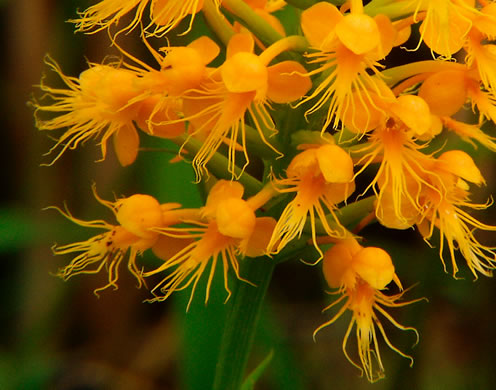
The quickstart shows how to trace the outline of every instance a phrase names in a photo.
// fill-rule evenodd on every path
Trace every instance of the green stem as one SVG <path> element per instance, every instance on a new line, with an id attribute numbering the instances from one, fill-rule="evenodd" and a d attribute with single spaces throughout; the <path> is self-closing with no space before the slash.
<path id="1" fill-rule="evenodd" d="M 387 0 L 373 0 L 364 7 L 364 10 L 366 14 L 373 17 L 379 14 L 383 14 L 387 16 L 392 20 L 396 20 L 412 15 L 417 12 L 424 10 L 426 6 L 418 7 L 418 2 L 407 1 Z"/>
<path id="2" fill-rule="evenodd" d="M 274 130 L 268 128 L 264 125 L 263 121 L 260 121 L 260 128 L 266 139 L 270 139 L 270 143 L 272 147 L 268 146 L 262 139 L 258 131 L 249 125 L 245 125 L 245 132 L 246 142 L 250 151 L 252 150 L 255 151 L 258 156 L 265 159 L 274 159 L 280 156 L 280 153 L 276 152 L 282 150 L 282 146 L 281 146 L 276 138 L 272 136 L 271 132 Z M 238 137 L 238 142 L 242 141 L 241 140 L 241 133 Z"/>
<path id="3" fill-rule="evenodd" d="M 271 44 L 283 38 L 269 23 L 262 18 L 246 3 L 240 0 L 223 0 L 222 4 L 248 27 L 252 33 L 256 36 L 265 44 Z"/>
<path id="4" fill-rule="evenodd" d="M 202 10 L 205 19 L 210 27 L 217 36 L 222 42 L 226 46 L 231 38 L 234 34 L 234 31 L 216 5 L 213 0 L 205 0 Z"/>
<path id="5" fill-rule="evenodd" d="M 285 51 L 292 50 L 300 52 L 305 52 L 308 48 L 308 41 L 304 37 L 297 35 L 293 35 L 291 36 L 285 37 L 275 42 L 267 48 L 260 54 L 259 58 L 266 66 L 276 57 L 280 54 Z"/>
<path id="6" fill-rule="evenodd" d="M 337 214 L 341 223 L 345 226 L 350 230 L 363 218 L 374 210 L 374 203 L 376 199 L 376 195 L 372 195 L 353 202 L 345 206 L 340 208 Z"/>
<path id="7" fill-rule="evenodd" d="M 242 281 L 238 281 L 236 288 L 230 301 L 232 310 L 228 314 L 221 343 L 221 347 L 217 363 L 213 390 L 239 390 L 242 383 L 247 362 L 254 338 L 258 320 L 264 299 L 276 262 L 266 257 L 251 259 L 246 259 L 242 270 L 242 276 L 257 286 Z"/>
<path id="8" fill-rule="evenodd" d="M 216 152 L 207 164 L 208 170 L 218 178 L 229 180 L 233 180 L 233 176 L 227 169 L 229 162 L 226 156 Z M 253 195 L 262 189 L 263 185 L 261 182 L 236 166 L 234 174 L 239 182 L 244 186 L 247 195 Z M 190 137 L 189 140 L 187 134 L 173 139 L 172 140 L 174 143 L 182 147 L 194 156 L 196 155 L 202 146 L 202 142 Z"/>

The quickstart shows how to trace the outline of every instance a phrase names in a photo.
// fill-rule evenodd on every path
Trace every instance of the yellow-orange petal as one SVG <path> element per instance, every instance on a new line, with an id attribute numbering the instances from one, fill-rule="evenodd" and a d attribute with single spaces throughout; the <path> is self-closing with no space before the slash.
<path id="1" fill-rule="evenodd" d="M 496 37 L 496 3 L 490 3 L 485 6 L 480 10 L 481 14 L 477 15 L 473 22 L 474 27 L 492 40 Z"/>
<path id="2" fill-rule="evenodd" d="M 157 94 L 151 96 L 139 103 L 140 108 L 137 113 L 136 121 L 141 130 L 151 135 L 167 139 L 177 137 L 185 132 L 185 123 L 182 121 L 178 121 L 179 117 L 174 109 L 178 108 L 174 104 L 170 104 L 175 107 L 161 107 L 163 96 Z"/>
<path id="3" fill-rule="evenodd" d="M 378 221 L 384 226 L 392 229 L 403 230 L 410 228 L 419 220 L 420 214 L 416 205 L 412 203 L 412 201 L 405 196 L 402 196 L 398 211 L 398 206 L 395 206 L 395 200 L 391 189 L 393 184 L 389 184 L 386 188 L 381 188 L 381 197 L 375 204 L 375 211 Z"/>
<path id="4" fill-rule="evenodd" d="M 346 183 L 327 183 L 325 187 L 325 197 L 328 202 L 336 205 L 346 200 L 355 191 L 356 187 L 354 180 Z"/>
<path id="5" fill-rule="evenodd" d="M 82 72 L 79 77 L 80 91 L 80 98 L 83 107 L 87 101 L 95 108 L 95 114 L 100 119 L 115 122 L 128 122 L 133 121 L 137 105 L 128 103 L 142 92 L 136 86 L 137 76 L 134 72 L 105 65 L 95 65 Z"/>
<path id="6" fill-rule="evenodd" d="M 224 201 L 229 198 L 242 198 L 244 192 L 244 188 L 241 183 L 235 181 L 223 180 L 219 180 L 211 189 L 207 198 L 206 204 L 202 210 L 202 214 L 208 217 L 215 217 L 218 207 L 221 206 Z"/>
<path id="7" fill-rule="evenodd" d="M 379 290 L 383 289 L 394 279 L 395 270 L 391 258 L 387 252 L 380 248 L 374 247 L 366 247 L 357 252 L 353 257 L 352 262 L 352 266 L 354 271 L 373 288 Z"/>
<path id="8" fill-rule="evenodd" d="M 240 243 L 239 248 L 242 255 L 250 257 L 256 257 L 261 256 L 265 254 L 277 222 L 274 218 L 270 217 L 261 217 L 256 219 L 255 226 L 251 235 Z"/>
<path id="9" fill-rule="evenodd" d="M 291 161 L 286 171 L 287 178 L 300 177 L 307 173 L 308 169 L 315 169 L 317 162 L 316 152 L 317 148 L 311 148 L 302 151 L 295 156 Z"/>
<path id="10" fill-rule="evenodd" d="M 254 47 L 254 40 L 252 35 L 248 33 L 238 33 L 233 36 L 229 41 L 227 48 L 226 55 L 227 60 L 238 53 L 242 52 L 253 53 Z"/>
<path id="11" fill-rule="evenodd" d="M 415 95 L 401 95 L 390 107 L 392 112 L 401 119 L 404 124 L 416 134 L 421 135 L 429 131 L 431 127 L 431 115 L 429 107 L 425 100 Z"/>
<path id="12" fill-rule="evenodd" d="M 149 229 L 154 228 L 161 227 L 162 223 L 162 210 L 159 202 L 154 197 L 143 194 L 135 194 L 130 197 L 118 200 L 116 203 L 116 218 L 120 225 L 128 231 L 142 238 L 150 239 L 155 237 L 159 234 Z"/>
<path id="13" fill-rule="evenodd" d="M 348 239 L 336 244 L 324 253 L 322 268 L 325 280 L 331 288 L 345 287 L 350 289 L 354 288 L 356 281 L 356 276 L 354 271 L 352 268 L 353 256 L 362 249 L 362 248 L 355 239 Z"/>
<path id="14" fill-rule="evenodd" d="M 267 97 L 272 101 L 276 103 L 288 103 L 296 100 L 302 97 L 312 87 L 312 83 L 309 77 L 304 75 L 308 72 L 300 63 L 293 61 L 284 61 L 268 67 L 268 82 Z"/>
<path id="15" fill-rule="evenodd" d="M 479 169 L 474 162 L 471 156 L 465 152 L 460 150 L 452 150 L 445 152 L 439 156 L 438 160 L 441 164 L 441 168 L 462 178 L 463 179 L 475 184 L 480 185 L 486 183 Z"/>
<path id="16" fill-rule="evenodd" d="M 349 50 L 358 55 L 364 54 L 373 50 L 379 46 L 381 37 L 375 20 L 371 17 L 369 15 L 353 13 L 347 15 L 339 21 L 335 28 L 335 32 L 339 39 Z"/>
<path id="17" fill-rule="evenodd" d="M 427 78 L 423 83 L 419 89 L 418 96 L 424 99 L 429 106 L 431 112 L 436 115 L 445 116 L 451 116 L 460 110 L 467 99 L 466 72 L 455 70 L 448 70 L 435 73 Z"/>
<path id="18" fill-rule="evenodd" d="M 343 149 L 336 145 L 329 144 L 319 147 L 316 151 L 316 156 L 320 170 L 325 179 L 329 183 L 347 183 L 351 181 L 354 175 L 353 170 L 353 162 L 349 154 Z"/>
<path id="19" fill-rule="evenodd" d="M 432 139 L 441 133 L 443 129 L 443 123 L 438 115 L 431 114 L 431 125 L 428 131 L 420 135 L 420 134 L 413 132 L 413 135 L 417 140 L 422 141 L 428 141 Z"/>
<path id="20" fill-rule="evenodd" d="M 319 2 L 311 7 L 303 11 L 301 15 L 301 26 L 304 34 L 310 44 L 310 46 L 324 50 L 329 49 L 329 38 L 334 32 L 335 26 L 343 19 L 343 15 L 339 11 L 336 6 L 326 2 Z"/>
<path id="21" fill-rule="evenodd" d="M 459 51 L 463 46 L 466 36 L 473 24 L 467 17 L 457 13 L 452 4 L 445 6 L 440 7 L 441 12 L 433 11 L 431 15 L 422 22 L 419 30 L 423 40 L 428 47 L 433 51 L 441 55 L 449 58 L 455 53 Z M 443 1 L 445 4 L 450 2 Z"/>
<path id="22" fill-rule="evenodd" d="M 382 100 L 374 93 L 369 91 L 365 94 L 360 91 L 354 91 L 350 98 L 350 104 L 346 105 L 343 111 L 341 118 L 345 126 L 351 131 L 358 134 L 363 134 L 377 127 L 385 118 L 385 111 L 379 109 L 376 103 Z"/>
<path id="23" fill-rule="evenodd" d="M 205 66 L 201 53 L 194 49 L 189 47 L 174 47 L 169 51 L 162 64 L 162 73 L 164 78 L 167 82 L 168 88 L 167 92 L 171 95 L 176 96 L 180 96 L 187 90 L 197 88 L 205 75 Z"/>
<path id="24" fill-rule="evenodd" d="M 206 36 L 202 36 L 192 42 L 186 46 L 195 50 L 200 56 L 204 65 L 208 64 L 216 58 L 220 52 L 220 48 L 210 37 Z"/>
<path id="25" fill-rule="evenodd" d="M 132 244 L 132 248 L 137 251 L 142 252 L 143 252 L 149 249 L 154 246 L 157 241 L 159 235 L 158 234 L 150 238 L 140 238 L 135 242 Z"/>
<path id="26" fill-rule="evenodd" d="M 125 251 L 128 250 L 131 245 L 135 246 L 134 245 L 139 242 L 141 238 L 121 226 L 115 226 L 111 231 L 106 234 L 111 235 L 111 244 L 113 248 L 117 248 Z M 93 250 L 100 250 L 102 249 L 96 246 Z M 91 256 L 93 254 L 91 250 L 88 254 Z M 105 247 L 105 251 L 109 250 Z"/>
<path id="27" fill-rule="evenodd" d="M 249 206 L 245 200 L 234 197 L 232 198 L 227 198 L 218 205 L 216 212 L 216 220 L 219 232 L 224 235 L 235 238 L 246 238 L 251 235 L 255 226 L 256 218 L 254 211 Z"/>
<path id="28" fill-rule="evenodd" d="M 227 89 L 231 92 L 238 93 L 256 91 L 264 94 L 267 89 L 268 83 L 268 72 L 267 68 L 255 54 L 247 52 L 239 52 L 227 59 L 221 68 L 222 79 Z"/>
<path id="29" fill-rule="evenodd" d="M 159 235 L 156 242 L 153 245 L 151 249 L 155 256 L 163 260 L 168 260 L 194 241 L 194 239 L 187 237 L 183 238 L 177 237 L 172 237 L 164 235 Z"/>
<path id="30" fill-rule="evenodd" d="M 411 33 L 411 25 L 407 25 L 407 26 L 400 29 L 401 30 L 395 30 L 398 32 L 395 34 L 395 38 L 393 42 L 393 46 L 396 47 L 401 45 L 407 41 L 410 37 Z M 395 23 L 393 23 L 393 26 L 395 26 Z"/>
<path id="31" fill-rule="evenodd" d="M 379 31 L 380 40 L 380 44 L 376 50 L 376 56 L 377 60 L 385 58 L 389 54 L 393 47 L 396 40 L 397 32 L 392 23 L 390 19 L 386 15 L 380 14 L 376 16 L 375 15 L 374 20 Z"/>
<path id="32" fill-rule="evenodd" d="M 126 125 L 121 127 L 120 127 L 118 131 L 114 133 L 113 137 L 113 141 L 114 147 L 119 163 L 123 166 L 127 166 L 133 163 L 136 159 L 138 154 L 139 144 L 139 136 L 136 130 L 133 125 Z"/>

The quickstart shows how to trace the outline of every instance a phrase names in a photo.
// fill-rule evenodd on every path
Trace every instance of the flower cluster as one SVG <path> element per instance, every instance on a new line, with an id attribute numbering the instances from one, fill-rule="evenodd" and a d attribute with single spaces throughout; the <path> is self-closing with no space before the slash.
<path id="1" fill-rule="evenodd" d="M 142 134 L 170 139 L 181 147 L 178 157 L 190 161 L 198 180 L 211 187 L 203 208 L 187 209 L 176 203 L 161 203 L 150 195 L 137 194 L 111 202 L 95 198 L 114 213 L 116 225 L 101 220 L 85 221 L 76 218 L 67 210 L 57 210 L 76 224 L 105 231 L 86 241 L 54 247 L 55 255 L 75 254 L 73 260 L 57 274 L 64 279 L 83 273 L 108 273 L 108 287 L 116 287 L 122 261 L 141 286 L 159 277 L 151 289 L 151 301 L 163 301 L 175 292 L 191 287 L 190 304 L 201 276 L 207 274 L 206 303 L 216 268 L 222 266 L 225 291 L 230 298 L 229 274 L 246 284 L 241 268 L 255 257 L 266 256 L 268 261 L 281 262 L 314 248 L 314 256 L 303 260 L 321 264 L 325 280 L 339 298 L 325 309 L 344 303 L 316 332 L 350 311 L 353 315 L 342 345 L 346 358 L 372 382 L 384 376 L 378 333 L 389 347 L 403 357 L 412 358 L 392 345 L 380 320 L 379 314 L 399 329 L 417 331 L 398 323 L 385 309 L 400 307 L 419 300 L 402 301 L 403 289 L 390 256 L 381 248 L 361 246 L 360 228 L 375 221 L 390 229 L 415 229 L 430 246 L 439 236 L 439 256 L 445 270 L 456 276 L 462 261 L 475 276 L 491 276 L 496 266 L 496 248 L 478 241 L 477 230 L 496 232 L 496 227 L 477 220 L 469 211 L 486 209 L 493 201 L 480 204 L 471 201 L 471 188 L 486 183 L 474 157 L 447 141 L 447 135 L 496 152 L 496 139 L 481 128 L 485 122 L 496 122 L 496 53 L 493 41 L 496 37 L 496 3 L 486 0 L 370 0 L 284 2 L 276 0 L 100 0 L 73 20 L 77 31 L 87 33 L 106 30 L 123 59 L 91 64 L 78 77 L 66 76 L 56 62 L 47 56 L 46 63 L 64 82 L 65 88 L 55 88 L 42 81 L 43 98 L 33 101 L 37 127 L 55 139 L 50 166 L 65 152 L 89 141 L 96 141 L 105 160 L 110 137 L 121 166 L 130 165 L 139 157 Z M 389 68 L 388 55 L 406 43 L 417 25 L 419 32 L 412 50 L 426 44 L 433 58 Z M 130 54 L 118 44 L 120 33 L 139 30 L 144 47 L 157 62 L 152 66 Z M 185 46 L 172 46 L 164 35 L 189 34 L 201 12 L 216 37 L 200 36 Z M 286 35 L 281 9 L 301 6 L 299 35 Z M 161 262 L 156 268 L 140 263 L 140 254 L 150 249 Z M 348 354 L 346 346 L 355 327 L 358 360 Z M 264 162 L 262 170 L 248 169 L 254 159 Z M 356 180 L 365 188 L 355 194 Z M 166 47 L 155 48 L 157 39 Z M 351 223 L 362 220 L 355 229 Z"/>

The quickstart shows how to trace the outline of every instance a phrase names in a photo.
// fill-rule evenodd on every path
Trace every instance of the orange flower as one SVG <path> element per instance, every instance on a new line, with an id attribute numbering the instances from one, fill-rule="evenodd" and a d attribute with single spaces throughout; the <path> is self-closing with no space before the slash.
<path id="1" fill-rule="evenodd" d="M 267 141 L 263 128 L 275 131 L 273 123 L 267 108 L 270 102 L 287 103 L 298 99 L 308 91 L 311 85 L 310 78 L 300 75 L 306 72 L 302 65 L 294 61 L 285 61 L 269 66 L 273 58 L 289 47 L 294 37 L 285 38 L 275 43 L 258 56 L 254 52 L 254 38 L 248 34 L 235 34 L 228 44 L 226 60 L 217 72 L 197 90 L 184 96 L 184 104 L 185 120 L 189 120 L 193 127 L 191 135 L 203 139 L 203 145 L 192 161 L 197 176 L 201 176 L 207 163 L 223 142 L 227 142 L 229 146 L 229 172 L 234 173 L 235 161 L 234 150 L 242 148 L 247 165 L 249 161 L 246 145 L 245 114 L 249 114 L 263 142 L 273 149 L 275 148 Z"/>
<path id="2" fill-rule="evenodd" d="M 319 64 L 318 68 L 308 73 L 310 76 L 322 73 L 323 77 L 316 89 L 299 104 L 302 104 L 316 98 L 317 102 L 305 114 L 311 114 L 328 105 L 326 120 L 322 128 L 322 132 L 332 123 L 334 127 L 338 127 L 339 121 L 343 119 L 343 113 L 352 103 L 352 93 L 359 94 L 360 101 L 366 101 L 374 104 L 369 92 L 374 92 L 381 96 L 381 82 L 377 77 L 373 77 L 369 72 L 379 75 L 378 67 L 380 67 L 378 61 L 386 56 L 392 48 L 395 32 L 391 22 L 385 15 L 379 15 L 373 18 L 358 11 L 344 15 L 333 5 L 326 2 L 319 2 L 302 12 L 301 21 L 301 27 L 314 52 L 307 54 L 311 64 Z"/>
<path id="3" fill-rule="evenodd" d="M 116 289 L 120 265 L 127 257 L 127 268 L 137 280 L 140 287 L 144 283 L 142 270 L 137 266 L 136 261 L 137 256 L 154 245 L 158 238 L 159 234 L 153 230 L 164 226 L 164 221 L 171 223 L 179 222 L 164 216 L 181 205 L 175 203 L 160 205 L 156 199 L 148 195 L 138 194 L 112 202 L 102 200 L 96 193 L 95 186 L 93 191 L 96 198 L 101 204 L 112 210 L 119 224 L 112 225 L 102 220 L 84 221 L 76 218 L 67 210 L 63 210 L 53 207 L 72 222 L 84 227 L 103 229 L 107 231 L 87 240 L 60 246 L 54 245 L 53 250 L 54 254 L 61 255 L 79 253 L 67 266 L 59 270 L 56 275 L 66 280 L 73 276 L 80 274 L 97 274 L 104 268 L 108 274 L 108 282 L 104 287 L 96 289 L 94 294 L 109 287 Z"/>
<path id="4" fill-rule="evenodd" d="M 140 76 L 134 84 L 142 91 L 141 95 L 136 99 L 139 103 L 139 109 L 135 120 L 142 130 L 152 135 L 167 138 L 172 138 L 183 134 L 185 130 L 185 121 L 178 116 L 183 110 L 183 104 L 182 97 L 187 93 L 200 87 L 201 83 L 205 81 L 211 70 L 206 66 L 218 56 L 220 48 L 213 40 L 206 36 L 202 36 L 183 47 L 169 47 L 161 48 L 159 52 L 154 49 L 145 41 L 149 50 L 161 68 L 155 69 L 126 53 L 125 54 L 139 64 L 140 68 L 133 68 Z"/>
<path id="5" fill-rule="evenodd" d="M 452 150 L 443 153 L 437 160 L 435 169 L 438 173 L 438 179 L 443 180 L 424 190 L 421 201 L 424 219 L 418 226 L 423 237 L 428 240 L 432 237 L 435 227 L 439 228 L 440 244 L 439 253 L 445 269 L 444 253 L 445 243 L 447 244 L 451 258 L 453 273 L 455 277 L 458 271 L 455 252 L 457 248 L 465 259 L 472 273 L 477 277 L 477 272 L 487 276 L 492 276 L 492 270 L 496 268 L 496 257 L 495 248 L 481 244 L 475 237 L 474 233 L 476 229 L 491 231 L 496 231 L 496 227 L 482 223 L 461 208 L 463 207 L 478 210 L 486 209 L 489 204 L 475 204 L 470 202 L 467 181 L 479 185 L 484 184 L 484 180 L 479 170 L 469 155 L 462 151 Z M 435 186 L 442 186 L 443 192 L 434 190 Z"/>
<path id="6" fill-rule="evenodd" d="M 47 63 L 62 79 L 69 88 L 65 89 L 52 88 L 42 83 L 41 88 L 53 102 L 49 104 L 34 102 L 36 123 L 40 130 L 55 130 L 68 127 L 49 152 L 59 150 L 51 165 L 68 149 L 73 149 L 93 138 L 101 138 L 102 161 L 106 156 L 108 138 L 113 137 L 114 145 L 119 162 L 124 166 L 134 163 L 138 153 L 139 139 L 136 125 L 149 134 L 167 138 L 177 137 L 185 132 L 184 121 L 178 115 L 182 108 L 181 96 L 187 91 L 197 88 L 207 76 L 207 65 L 219 54 L 219 47 L 209 38 L 205 36 L 197 39 L 184 47 L 170 47 L 162 50 L 168 53 L 165 57 L 147 45 L 161 67 L 157 71 L 124 51 L 122 52 L 142 67 L 127 65 L 123 68 L 120 64 L 114 66 L 93 64 L 77 78 L 65 76 L 58 65 L 48 57 Z M 41 118 L 41 113 L 54 113 L 59 115 L 47 120 Z"/>
<path id="7" fill-rule="evenodd" d="M 339 289 L 334 293 L 342 296 L 323 310 L 327 311 L 344 301 L 344 304 L 331 319 L 318 327 L 314 333 L 314 339 L 317 332 L 335 322 L 349 309 L 352 313 L 352 318 L 344 337 L 342 348 L 347 360 L 364 373 L 369 381 L 373 382 L 384 377 L 384 369 L 380 353 L 376 329 L 377 328 L 388 346 L 394 351 L 413 362 L 413 358 L 407 355 L 394 346 L 387 336 L 381 321 L 377 314 L 379 313 L 398 329 L 414 331 L 418 339 L 418 332 L 413 328 L 400 325 L 383 307 L 400 307 L 419 301 L 399 302 L 404 292 L 389 296 L 380 291 L 393 281 L 401 291 L 401 284 L 397 276 L 390 256 L 384 250 L 374 247 L 362 247 L 354 238 L 341 241 L 325 252 L 323 263 L 323 270 L 324 276 L 330 287 Z M 346 350 L 349 338 L 355 324 L 359 363 L 352 359 Z"/>
<path id="8" fill-rule="evenodd" d="M 67 149 L 73 149 L 91 139 L 101 137 L 100 146 L 103 160 L 106 156 L 108 139 L 113 135 L 117 154 L 122 165 L 128 165 L 134 162 L 138 152 L 139 138 L 133 121 L 140 106 L 133 100 L 142 93 L 135 85 L 138 75 L 133 71 L 108 65 L 91 64 L 90 68 L 81 73 L 79 78 L 65 76 L 58 65 L 48 57 L 46 62 L 61 78 L 69 89 L 62 89 L 50 87 L 42 83 L 40 87 L 53 102 L 45 105 L 34 101 L 36 122 L 38 129 L 51 131 L 64 128 L 68 128 L 48 153 L 60 149 L 50 165 L 54 163 Z M 47 120 L 41 118 L 41 113 L 53 113 L 59 115 Z"/>
<path id="9" fill-rule="evenodd" d="M 207 65 L 217 57 L 220 51 L 219 47 L 212 39 L 207 36 L 202 36 L 183 46 L 163 47 L 158 51 L 151 47 L 146 40 L 144 42 L 160 67 L 159 71 L 135 58 L 122 50 L 125 54 L 139 64 L 142 69 L 136 68 L 141 77 L 137 83 L 141 90 L 154 94 L 166 95 L 169 97 L 179 98 L 183 96 L 185 92 L 194 89 L 198 89 L 200 85 L 207 77 L 209 73 Z"/>
<path id="10" fill-rule="evenodd" d="M 392 227 L 405 228 L 413 224 L 421 209 L 419 200 L 421 189 L 425 186 L 433 186 L 425 179 L 430 175 L 436 176 L 430 171 L 434 161 L 433 157 L 422 153 L 421 149 L 426 146 L 416 142 L 418 137 L 428 135 L 432 129 L 432 123 L 429 108 L 422 98 L 412 95 L 402 95 L 393 103 L 389 107 L 390 118 L 383 122 L 372 132 L 363 146 L 358 147 L 353 151 L 362 156 L 355 165 L 363 165 L 357 175 L 364 171 L 372 162 L 380 164 L 376 175 L 367 188 L 371 188 L 377 193 L 377 208 L 376 213 L 380 221 L 384 222 L 386 226 Z M 394 212 L 394 218 L 397 222 L 391 221 L 391 208 Z"/>
<path id="11" fill-rule="evenodd" d="M 201 218 L 187 219 L 183 221 L 195 227 L 175 228 L 168 227 L 154 230 L 170 238 L 193 240 L 180 246 L 180 250 L 168 259 L 164 259 L 164 263 L 154 270 L 145 273 L 144 277 L 148 277 L 171 269 L 175 269 L 155 286 L 152 291 L 157 296 L 151 301 L 162 301 L 166 299 L 175 291 L 182 290 L 192 285 L 188 308 L 191 303 L 198 283 L 203 274 L 209 269 L 207 286 L 205 296 L 205 302 L 209 300 L 210 288 L 217 264 L 221 261 L 223 268 L 224 286 L 229 298 L 231 294 L 228 284 L 228 275 L 229 269 L 233 270 L 237 278 L 246 282 L 239 273 L 238 255 L 254 257 L 262 255 L 275 222 L 272 218 L 256 218 L 254 210 L 266 200 L 265 195 L 259 198 L 246 201 L 242 199 L 244 189 L 239 182 L 220 180 L 211 190 L 205 206 L 200 212 Z M 163 295 L 157 295 L 158 290 Z M 266 237 L 260 241 L 257 239 Z"/>
<path id="12" fill-rule="evenodd" d="M 326 233 L 333 237 L 343 237 L 349 234 L 341 224 L 335 212 L 337 204 L 346 200 L 355 189 L 353 178 L 353 163 L 348 153 L 338 146 L 333 144 L 326 144 L 321 146 L 310 148 L 295 156 L 288 167 L 286 173 L 287 179 L 273 179 L 278 191 L 282 193 L 296 193 L 295 198 L 287 204 L 278 221 L 267 249 L 269 253 L 278 253 L 292 240 L 300 237 L 307 221 L 307 217 L 310 216 L 310 226 L 315 247 L 320 251 L 316 242 L 316 213 Z M 331 227 L 326 216 L 327 211 L 336 225 Z"/>

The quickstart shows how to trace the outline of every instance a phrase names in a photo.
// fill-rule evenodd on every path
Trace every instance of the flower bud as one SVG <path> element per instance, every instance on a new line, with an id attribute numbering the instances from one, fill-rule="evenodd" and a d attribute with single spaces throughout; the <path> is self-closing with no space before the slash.
<path id="1" fill-rule="evenodd" d="M 471 156 L 460 150 L 450 150 L 452 151 L 447 151 L 440 155 L 438 159 L 443 169 L 456 175 L 472 183 L 479 185 L 484 184 L 484 179 L 479 169 L 474 162 Z"/>
<path id="2" fill-rule="evenodd" d="M 465 82 L 465 72 L 456 70 L 448 70 L 435 73 L 426 79 L 421 86 L 419 90 L 418 96 L 424 99 L 429 106 L 431 112 L 436 115 L 443 116 L 451 116 L 461 109 L 467 98 L 467 90 Z"/>

